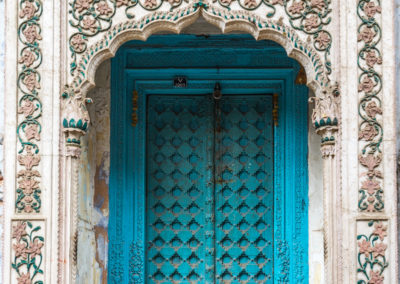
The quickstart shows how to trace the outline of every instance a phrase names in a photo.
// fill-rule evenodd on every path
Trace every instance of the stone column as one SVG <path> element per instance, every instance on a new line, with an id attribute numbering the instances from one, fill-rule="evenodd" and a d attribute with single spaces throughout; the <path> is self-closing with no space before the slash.
<path id="1" fill-rule="evenodd" d="M 340 237 L 340 198 L 337 181 L 337 169 L 338 165 L 337 158 L 337 144 L 339 124 L 338 103 L 339 105 L 339 93 L 337 85 L 324 89 L 322 97 L 311 98 L 315 101 L 315 107 L 313 111 L 312 119 L 317 132 L 321 137 L 321 150 L 323 161 L 323 196 L 324 218 L 324 246 L 325 276 L 326 283 L 338 283 L 338 259 L 340 251 L 338 249 L 337 244 Z"/>
<path id="2" fill-rule="evenodd" d="M 78 233 L 77 229 L 78 207 L 78 190 L 79 186 L 78 175 L 79 163 L 81 152 L 81 137 L 85 135 L 89 125 L 90 121 L 88 112 L 85 105 L 92 102 L 91 99 L 83 98 L 79 91 L 74 91 L 73 89 L 66 87 L 62 95 L 64 102 L 62 110 L 62 118 L 63 132 L 65 136 L 64 147 L 65 152 L 63 156 L 63 187 L 62 191 L 65 199 L 62 205 L 60 203 L 60 215 L 65 217 L 64 222 L 65 226 L 63 229 L 64 233 L 60 237 L 64 238 L 64 249 L 61 253 L 66 262 L 63 275 L 65 283 L 76 283 L 77 269 L 77 249 Z"/>

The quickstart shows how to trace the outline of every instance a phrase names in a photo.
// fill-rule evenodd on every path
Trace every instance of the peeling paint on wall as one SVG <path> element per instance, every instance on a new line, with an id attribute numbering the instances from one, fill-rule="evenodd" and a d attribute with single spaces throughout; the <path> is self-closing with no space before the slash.
<path id="1" fill-rule="evenodd" d="M 98 68 L 96 76 L 96 88 L 91 91 L 87 96 L 92 98 L 94 103 L 89 109 L 92 122 L 88 135 L 84 138 L 83 145 L 84 145 L 81 162 L 81 167 L 79 175 L 81 185 L 83 185 L 79 192 L 78 255 L 78 279 L 77 283 L 107 283 L 108 234 L 109 208 L 109 183 L 110 149 L 109 143 L 110 127 L 110 118 L 109 114 L 110 98 L 110 61 L 106 61 Z"/>

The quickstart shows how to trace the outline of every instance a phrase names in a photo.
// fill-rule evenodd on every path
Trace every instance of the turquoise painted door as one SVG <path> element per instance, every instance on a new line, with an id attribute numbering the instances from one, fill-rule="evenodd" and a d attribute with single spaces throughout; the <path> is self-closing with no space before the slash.
<path id="1" fill-rule="evenodd" d="M 274 234 L 273 149 L 272 98 L 268 95 L 223 96 L 222 100 L 215 100 L 210 96 L 191 96 L 149 95 L 147 106 L 147 135 L 146 234 L 145 276 L 149 283 L 273 283 Z"/>

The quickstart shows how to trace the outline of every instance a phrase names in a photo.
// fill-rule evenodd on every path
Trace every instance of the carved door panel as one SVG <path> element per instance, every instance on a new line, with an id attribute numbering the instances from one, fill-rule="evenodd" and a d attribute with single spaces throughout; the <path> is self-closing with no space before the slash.
<path id="1" fill-rule="evenodd" d="M 219 101 L 212 100 L 210 96 L 159 96 L 153 95 L 148 98 L 147 109 L 147 174 L 146 197 L 146 278 L 149 283 L 273 283 L 273 220 L 273 146 L 272 99 L 269 95 L 249 96 L 225 96 Z"/>

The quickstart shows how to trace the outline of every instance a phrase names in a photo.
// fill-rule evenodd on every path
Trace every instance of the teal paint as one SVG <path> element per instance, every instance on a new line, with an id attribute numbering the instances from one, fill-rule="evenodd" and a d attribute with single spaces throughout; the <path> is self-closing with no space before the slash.
<path id="1" fill-rule="evenodd" d="M 148 184 L 146 180 L 146 171 L 151 165 L 146 162 L 146 153 L 152 150 L 146 144 L 147 122 L 156 117 L 147 117 L 148 98 L 155 95 L 174 95 L 183 101 L 212 95 L 214 85 L 217 81 L 221 83 L 223 95 L 235 95 L 233 101 L 240 96 L 247 97 L 251 106 L 251 97 L 274 93 L 279 93 L 279 125 L 274 128 L 274 148 L 273 233 L 273 252 L 265 252 L 273 256 L 273 279 L 270 283 L 304 283 L 308 282 L 307 163 L 307 103 L 308 91 L 306 87 L 293 85 L 299 66 L 295 61 L 288 59 L 283 49 L 273 43 L 265 41 L 256 42 L 249 36 L 212 36 L 208 38 L 192 36 L 153 36 L 146 42 L 131 42 L 121 47 L 112 63 L 111 136 L 109 253 L 109 268 L 108 279 L 110 283 L 143 283 L 148 280 L 145 275 L 151 274 L 148 259 L 149 250 L 146 243 L 151 233 L 145 226 L 152 221 L 149 208 L 150 199 L 145 197 Z M 136 127 L 131 126 L 132 93 L 134 89 L 139 91 L 138 123 Z M 188 88 L 182 89 L 172 87 L 173 77 L 180 75 L 188 77 Z M 147 49 L 157 50 L 157 56 L 164 54 L 163 59 L 150 61 L 142 56 Z M 235 57 L 231 61 L 217 59 L 223 50 Z M 223 277 L 225 271 L 221 265 L 216 264 L 213 269 L 214 273 Z M 221 188 L 215 192 L 214 202 L 223 206 L 221 196 Z M 216 240 L 215 244 L 217 259 L 223 259 L 223 253 Z M 204 268 L 214 262 L 213 258 L 204 256 Z M 237 281 L 247 276 L 236 268 Z M 209 150 L 197 155 L 205 155 L 210 159 L 213 151 Z M 197 222 L 205 228 L 211 223 L 201 220 Z M 189 50 L 195 46 L 201 46 L 195 52 Z M 211 116 L 204 115 L 205 125 Z M 202 103 L 207 110 L 213 105 Z M 265 200 L 266 208 L 272 201 Z M 220 243 L 225 239 L 220 235 Z M 206 270 L 204 277 L 209 277 Z M 206 237 L 204 245 L 208 246 Z M 265 275 L 270 274 L 266 268 Z"/>

